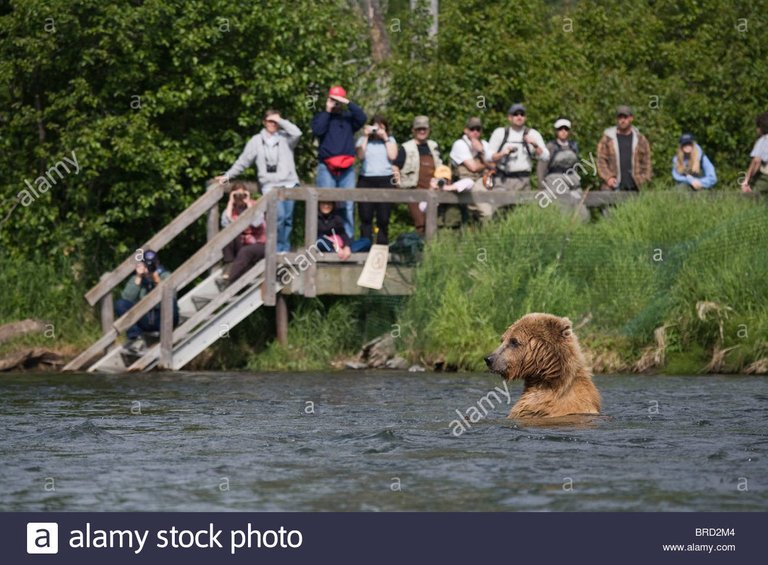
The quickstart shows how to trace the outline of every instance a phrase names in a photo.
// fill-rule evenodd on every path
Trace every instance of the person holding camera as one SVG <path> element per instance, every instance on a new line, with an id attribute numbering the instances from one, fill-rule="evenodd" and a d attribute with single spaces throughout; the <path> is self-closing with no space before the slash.
<path id="1" fill-rule="evenodd" d="M 225 174 L 215 179 L 223 184 L 236 177 L 252 164 L 256 165 L 261 192 L 266 195 L 274 188 L 293 188 L 300 185 L 294 158 L 294 152 L 302 133 L 296 125 L 281 116 L 277 110 L 271 109 L 264 114 L 263 129 L 249 140 L 240 156 Z M 278 253 L 290 252 L 290 237 L 293 221 L 295 200 L 282 200 L 278 202 L 277 249 Z"/>
<path id="2" fill-rule="evenodd" d="M 359 188 L 392 188 L 394 184 L 393 179 L 393 171 L 391 162 L 396 159 L 398 151 L 396 140 L 389 132 L 389 126 L 387 121 L 382 115 L 376 115 L 371 119 L 371 124 L 365 126 L 363 134 L 358 139 L 356 145 L 357 156 L 361 161 L 361 171 L 357 184 Z M 373 220 L 375 215 L 378 232 L 374 243 L 388 245 L 388 231 L 391 208 L 391 203 L 381 203 L 359 202 L 358 209 L 361 223 L 360 230 L 361 237 L 373 241 Z"/>
<path id="3" fill-rule="evenodd" d="M 118 318 L 123 316 L 138 302 L 150 292 L 163 280 L 167 279 L 172 274 L 160 264 L 158 254 L 151 249 L 141 252 L 141 260 L 137 262 L 134 276 L 129 279 L 115 305 L 115 313 Z M 142 355 L 147 351 L 147 346 L 143 336 L 143 332 L 156 332 L 160 330 L 160 309 L 162 305 L 158 304 L 126 331 L 128 341 L 124 347 L 125 352 L 135 355 Z M 173 310 L 173 323 L 175 327 L 178 323 L 179 315 L 177 302 L 174 297 Z"/>
<path id="4" fill-rule="evenodd" d="M 242 233 L 223 248 L 222 252 L 225 272 L 217 282 L 221 289 L 233 282 L 265 256 L 266 230 L 263 213 L 255 217 L 252 222 Z M 225 228 L 239 217 L 238 216 L 257 202 L 250 197 L 250 193 L 243 183 L 235 183 L 232 187 L 227 206 L 221 217 L 221 227 Z"/>
<path id="5" fill-rule="evenodd" d="M 496 175 L 494 181 L 494 188 L 498 190 L 515 191 L 523 191 L 532 189 L 530 179 L 534 160 L 545 161 L 549 160 L 550 155 L 542 136 L 538 131 L 526 126 L 526 109 L 522 104 L 516 103 L 508 109 L 508 116 L 509 126 L 496 128 L 492 134 L 489 142 L 493 151 L 492 158 L 496 165 Z"/>
<path id="6" fill-rule="evenodd" d="M 340 86 L 332 86 L 329 91 L 324 111 L 318 112 L 313 118 L 311 124 L 312 132 L 319 140 L 316 184 L 320 188 L 346 188 L 350 189 L 355 187 L 355 146 L 354 133 L 366 123 L 367 117 L 362 108 L 348 99 L 345 89 Z M 350 239 L 354 236 L 354 211 L 353 202 L 349 201 L 344 204 L 345 212 L 344 216 L 345 230 Z"/>

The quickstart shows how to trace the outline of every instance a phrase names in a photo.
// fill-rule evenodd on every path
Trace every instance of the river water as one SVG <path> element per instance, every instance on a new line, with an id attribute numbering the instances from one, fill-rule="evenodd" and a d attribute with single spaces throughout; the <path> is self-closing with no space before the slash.
<path id="1" fill-rule="evenodd" d="M 584 426 L 529 427 L 505 419 L 509 407 L 501 379 L 488 374 L 415 374 L 388 372 L 346 372 L 326 374 L 159 373 L 123 376 L 36 374 L 0 375 L 0 509 L 8 511 L 508 511 L 768 511 L 768 378 L 749 376 L 604 376 L 594 378 L 603 396 L 603 416 Z M 510 383 L 511 403 L 520 395 L 521 383 Z"/>

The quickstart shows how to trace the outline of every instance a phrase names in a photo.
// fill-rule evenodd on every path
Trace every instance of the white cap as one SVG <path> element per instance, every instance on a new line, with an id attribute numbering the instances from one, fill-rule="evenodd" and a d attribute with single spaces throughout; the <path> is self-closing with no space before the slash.
<path id="1" fill-rule="evenodd" d="M 554 129 L 559 129 L 559 128 L 564 126 L 570 129 L 571 129 L 571 122 L 567 119 L 563 118 L 559 118 L 554 124 Z"/>

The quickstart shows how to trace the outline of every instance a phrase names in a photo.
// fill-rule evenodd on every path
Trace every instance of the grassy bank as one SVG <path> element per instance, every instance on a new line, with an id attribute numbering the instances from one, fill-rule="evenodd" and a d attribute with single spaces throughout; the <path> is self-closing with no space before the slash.
<path id="1" fill-rule="evenodd" d="M 190 369 L 321 370 L 357 352 L 365 341 L 391 331 L 402 354 L 413 361 L 429 365 L 438 360 L 463 370 L 484 370 L 482 358 L 497 345 L 499 336 L 511 322 L 528 312 L 545 311 L 571 318 L 597 372 L 644 370 L 689 374 L 712 371 L 733 372 L 767 372 L 768 363 L 768 210 L 765 205 L 736 195 L 714 194 L 695 198 L 659 192 L 647 193 L 620 206 L 596 222 L 583 224 L 553 208 L 521 207 L 481 229 L 440 233 L 429 245 L 416 275 L 416 294 L 407 299 L 374 295 L 358 297 L 288 298 L 291 315 L 288 347 L 274 341 L 274 309 L 260 309 L 192 364 Z M 0 306 L 0 323 L 35 317 L 53 325 L 48 334 L 31 334 L 0 346 L 0 354 L 28 346 L 42 346 L 70 354 L 80 350 L 100 334 L 95 312 L 82 297 L 86 290 L 76 263 L 65 257 L 51 261 L 33 260 L 22 263 L 0 256 L 0 283 L 4 293 Z"/>
<path id="2" fill-rule="evenodd" d="M 402 348 L 427 361 L 440 357 L 461 369 L 483 370 L 483 356 L 497 345 L 499 336 L 509 324 L 527 312 L 540 311 L 571 317 L 597 371 L 605 372 L 654 368 L 673 373 L 755 370 L 768 354 L 768 212 L 765 205 L 733 195 L 714 194 L 696 198 L 670 193 L 647 193 L 613 210 L 606 219 L 590 224 L 578 223 L 553 208 L 543 210 L 535 205 L 520 208 L 481 230 L 442 234 L 430 245 L 417 275 L 416 290 L 402 314 L 403 336 Z"/>
<path id="3" fill-rule="evenodd" d="M 0 355 L 27 347 L 43 347 L 69 355 L 77 352 L 99 336 L 99 324 L 94 310 L 88 306 L 83 296 L 87 289 L 82 280 L 82 265 L 66 257 L 31 257 L 24 261 L 0 253 L 0 287 L 3 296 L 0 302 L 0 324 L 32 318 L 46 323 L 45 331 L 38 333 L 31 333 L 4 343 L 0 345 Z"/>

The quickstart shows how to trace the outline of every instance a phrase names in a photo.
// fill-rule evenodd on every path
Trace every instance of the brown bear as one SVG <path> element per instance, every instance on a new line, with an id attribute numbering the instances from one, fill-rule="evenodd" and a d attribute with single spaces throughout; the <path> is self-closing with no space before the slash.
<path id="1" fill-rule="evenodd" d="M 499 374 L 505 379 L 524 379 L 524 389 L 520 399 L 510 411 L 509 418 L 549 418 L 580 414 L 599 414 L 601 404 L 600 395 L 592 381 L 591 372 L 587 366 L 569 319 L 543 313 L 532 313 L 524 316 L 508 328 L 503 336 L 501 345 L 484 359 L 491 371 Z"/>

